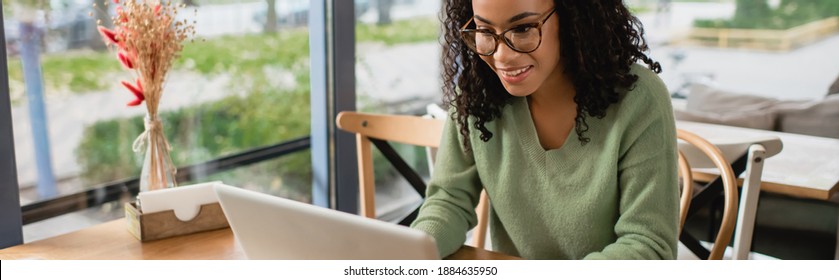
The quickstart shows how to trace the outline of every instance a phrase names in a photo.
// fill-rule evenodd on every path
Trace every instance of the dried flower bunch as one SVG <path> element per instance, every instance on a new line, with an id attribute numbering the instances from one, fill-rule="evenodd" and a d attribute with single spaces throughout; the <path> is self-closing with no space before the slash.
<path id="1" fill-rule="evenodd" d="M 145 130 L 135 141 L 132 149 L 136 152 L 145 151 L 145 158 L 140 180 L 140 191 L 147 191 L 177 186 L 175 179 L 177 170 L 171 159 L 169 152 L 171 148 L 163 133 L 162 124 L 158 116 L 158 107 L 161 98 L 166 75 L 183 48 L 182 43 L 195 35 L 195 21 L 178 20 L 178 9 L 186 7 L 158 0 L 114 0 L 116 14 L 111 18 L 114 28 L 110 30 L 97 21 L 99 31 L 106 43 L 116 49 L 118 59 L 123 66 L 134 73 L 135 82 L 122 81 L 122 85 L 134 95 L 135 99 L 126 105 L 137 106 L 145 101 L 147 110 L 145 121 Z"/>
<path id="2" fill-rule="evenodd" d="M 183 48 L 183 42 L 195 36 L 195 21 L 189 22 L 185 19 L 177 20 L 178 10 L 186 6 L 158 0 L 112 0 L 116 6 L 116 14 L 112 19 L 114 29 L 109 29 L 97 22 L 99 31 L 108 46 L 115 46 L 117 51 L 117 58 L 125 68 L 135 73 L 136 81 L 122 81 L 123 85 L 136 97 L 126 105 L 137 106 L 145 100 L 149 115 L 156 115 L 166 75 Z"/>

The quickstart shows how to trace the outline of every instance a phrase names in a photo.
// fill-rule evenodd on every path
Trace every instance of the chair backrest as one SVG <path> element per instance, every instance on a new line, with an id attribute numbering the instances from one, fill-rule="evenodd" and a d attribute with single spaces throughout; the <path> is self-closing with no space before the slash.
<path id="1" fill-rule="evenodd" d="M 725 250 L 731 239 L 734 229 L 737 215 L 738 205 L 738 191 L 737 178 L 733 171 L 731 166 L 722 153 L 715 145 L 704 139 L 692 133 L 679 129 L 677 131 L 677 138 L 695 148 L 717 168 L 719 169 L 723 185 L 724 202 L 722 220 L 715 240 L 710 252 L 709 259 L 716 260 L 722 259 Z M 686 150 L 685 145 L 680 145 L 679 152 L 679 175 L 682 179 L 683 184 L 680 202 L 680 233 L 686 218 L 693 192 L 692 186 L 693 184 L 690 162 L 699 161 L 702 157 L 694 151 Z"/>
<path id="2" fill-rule="evenodd" d="M 360 215 L 370 218 L 376 218 L 375 207 L 375 180 L 373 171 L 371 138 L 387 141 L 427 147 L 429 151 L 429 158 L 433 161 L 436 150 L 439 146 L 445 120 L 445 112 L 430 115 L 433 118 L 401 115 L 386 115 L 351 112 L 341 112 L 337 117 L 337 128 L 356 134 L 359 172 L 359 183 Z M 478 225 L 475 230 L 473 238 L 475 247 L 484 248 L 486 237 L 488 210 L 488 199 L 486 193 L 482 190 L 480 202 L 476 209 L 478 220 Z"/>
<path id="3" fill-rule="evenodd" d="M 418 116 L 373 114 L 353 112 L 340 112 L 337 117 L 337 128 L 356 134 L 359 172 L 360 215 L 370 218 L 376 218 L 375 207 L 375 182 L 372 158 L 372 140 L 381 140 L 390 142 L 435 148 L 439 146 L 444 124 L 444 120 L 424 118 Z"/>

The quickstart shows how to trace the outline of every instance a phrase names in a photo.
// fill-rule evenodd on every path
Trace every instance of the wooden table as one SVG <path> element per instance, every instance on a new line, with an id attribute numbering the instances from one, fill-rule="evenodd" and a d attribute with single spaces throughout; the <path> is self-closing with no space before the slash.
<path id="1" fill-rule="evenodd" d="M 125 220 L 119 219 L 74 232 L 30 243 L 20 245 L 0 250 L 0 260 L 19 259 L 95 260 L 171 260 L 178 259 L 201 260 L 229 260 L 246 259 L 244 252 L 235 240 L 233 233 L 229 228 L 175 237 L 144 243 L 138 240 L 128 232 Z M 465 260 L 505 260 L 517 258 L 472 247 L 465 246 L 446 259 Z"/>
<path id="2" fill-rule="evenodd" d="M 764 161 L 761 189 L 763 191 L 797 197 L 821 200 L 829 200 L 839 189 L 839 139 L 828 138 L 728 126 L 682 121 L 676 121 L 677 128 L 686 130 L 707 139 L 713 143 L 713 139 L 723 137 L 727 138 L 740 137 L 757 137 L 766 135 L 779 137 L 783 143 L 783 150 L 778 154 Z M 693 176 L 698 180 L 705 180 L 718 176 L 718 174 L 700 173 Z"/>

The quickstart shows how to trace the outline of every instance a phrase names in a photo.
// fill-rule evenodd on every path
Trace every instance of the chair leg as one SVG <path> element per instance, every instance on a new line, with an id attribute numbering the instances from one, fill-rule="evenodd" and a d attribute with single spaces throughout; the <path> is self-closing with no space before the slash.
<path id="1" fill-rule="evenodd" d="M 748 260 L 751 247 L 756 213 L 760 192 L 761 177 L 766 151 L 762 145 L 752 145 L 749 149 L 748 161 L 746 167 L 746 174 L 742 190 L 740 204 L 735 232 L 732 259 L 737 260 Z"/>

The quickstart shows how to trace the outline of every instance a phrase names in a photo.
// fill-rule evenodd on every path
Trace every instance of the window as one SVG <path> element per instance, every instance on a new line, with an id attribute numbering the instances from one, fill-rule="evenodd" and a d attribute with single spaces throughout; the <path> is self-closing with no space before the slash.
<path id="1" fill-rule="evenodd" d="M 14 5 L 4 0 L 4 24 L 7 44 L 11 108 L 21 205 L 23 208 L 110 185 L 139 176 L 142 156 L 132 150 L 132 142 L 143 130 L 144 106 L 126 107 L 132 95 L 118 84 L 120 80 L 132 80 L 130 73 L 120 67 L 114 51 L 107 49 L 96 31 L 97 17 L 108 23 L 113 7 L 93 9 L 90 0 L 51 0 L 35 6 Z M 160 107 L 165 133 L 172 147 L 172 159 L 175 165 L 181 167 L 216 161 L 263 148 L 307 138 L 310 133 L 308 1 L 246 0 L 210 0 L 182 9 L 179 15 L 196 21 L 196 41 L 185 43 L 184 50 L 168 75 Z M 312 202 L 311 156 L 307 149 L 301 151 L 222 171 L 197 167 L 181 185 L 217 180 L 233 185 L 306 202 Z M 24 213 L 24 243 L 122 217 L 122 204 L 133 196 L 125 192 L 123 198 L 77 212 L 38 222 L 28 222 Z M 44 101 L 40 109 L 32 101 L 39 97 Z M 97 0 L 99 7 L 112 1 Z M 75 203 L 88 204 L 89 200 L 83 199 Z"/>

